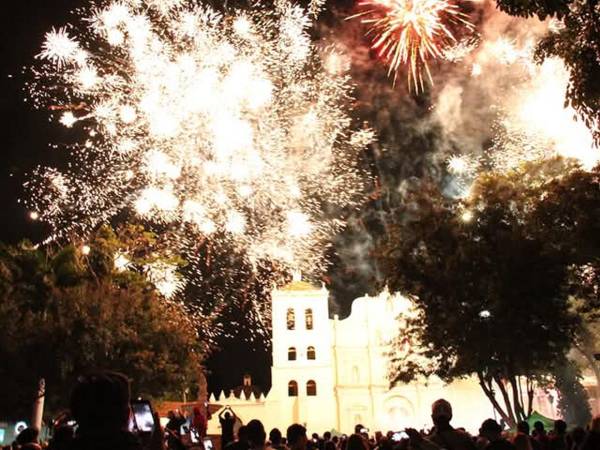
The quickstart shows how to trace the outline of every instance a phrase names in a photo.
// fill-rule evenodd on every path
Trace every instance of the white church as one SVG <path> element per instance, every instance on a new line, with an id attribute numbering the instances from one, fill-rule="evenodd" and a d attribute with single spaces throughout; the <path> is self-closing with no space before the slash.
<path id="1" fill-rule="evenodd" d="M 494 411 L 475 380 L 468 379 L 446 384 L 436 378 L 397 386 L 391 389 L 388 377 L 388 354 L 391 342 L 398 330 L 397 316 L 411 304 L 404 298 L 383 293 L 377 297 L 362 297 L 353 301 L 351 313 L 346 319 L 329 318 L 327 290 L 297 279 L 284 288 L 275 290 L 272 296 L 272 387 L 268 394 L 257 396 L 248 389 L 238 393 L 229 392 L 211 396 L 208 402 L 224 407 L 229 405 L 244 424 L 255 418 L 261 420 L 267 430 L 276 427 L 284 431 L 291 423 L 302 423 L 310 433 L 330 431 L 351 434 L 356 424 L 361 424 L 373 431 L 401 430 L 407 427 L 431 428 L 431 404 L 440 397 L 449 400 L 454 408 L 454 424 L 476 433 L 484 418 L 494 418 Z M 534 403 L 534 409 L 548 416 L 556 416 L 543 394 Z M 209 434 L 221 434 L 217 412 L 209 422 Z M 246 376 L 244 382 L 249 388 L 250 378 Z"/>

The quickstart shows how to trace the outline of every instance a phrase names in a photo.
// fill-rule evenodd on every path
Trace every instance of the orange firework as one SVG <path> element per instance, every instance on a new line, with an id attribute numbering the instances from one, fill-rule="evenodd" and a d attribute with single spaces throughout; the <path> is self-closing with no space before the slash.
<path id="1" fill-rule="evenodd" d="M 423 72 L 432 81 L 428 60 L 442 58 L 446 49 L 457 42 L 449 26 L 453 24 L 459 24 L 465 26 L 469 29 L 473 29 L 473 25 L 468 21 L 467 15 L 461 12 L 457 4 L 449 0 L 362 0 L 359 5 L 368 9 L 350 18 L 362 17 L 362 22 L 371 26 L 368 34 L 373 35 L 373 41 L 372 48 L 376 50 L 379 56 L 386 60 L 389 65 L 389 72 L 395 71 L 394 82 L 401 65 L 408 65 L 408 80 L 409 88 L 414 87 L 417 92 L 424 89 Z"/>

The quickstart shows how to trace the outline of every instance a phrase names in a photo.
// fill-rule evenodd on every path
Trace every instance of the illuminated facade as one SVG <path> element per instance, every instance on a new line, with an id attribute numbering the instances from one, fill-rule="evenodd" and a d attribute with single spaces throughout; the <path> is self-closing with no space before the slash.
<path id="1" fill-rule="evenodd" d="M 446 384 L 436 379 L 401 385 L 390 389 L 387 377 L 389 344 L 399 328 L 395 318 L 410 304 L 404 298 L 383 293 L 376 297 L 364 297 L 354 300 L 350 316 L 343 320 L 329 318 L 328 291 L 324 288 L 318 289 L 306 282 L 295 281 L 283 289 L 274 291 L 272 302 L 273 354 L 272 387 L 267 396 L 239 398 L 232 394 L 221 393 L 218 397 L 211 396 L 210 402 L 231 406 L 244 423 L 255 418 L 260 419 L 267 429 L 275 427 L 285 430 L 290 423 L 302 423 L 312 432 L 322 433 L 330 429 L 349 434 L 359 422 L 373 431 L 399 430 L 409 426 L 420 428 L 431 426 L 430 409 L 432 402 L 440 398 L 447 398 L 454 406 L 454 423 L 476 432 L 484 418 L 494 417 L 493 409 L 475 380 L 469 379 Z M 210 434 L 219 434 L 218 421 L 213 418 L 208 425 Z M 545 399 L 538 399 L 536 409 L 545 414 L 552 414 L 547 408 L 540 408 Z"/>

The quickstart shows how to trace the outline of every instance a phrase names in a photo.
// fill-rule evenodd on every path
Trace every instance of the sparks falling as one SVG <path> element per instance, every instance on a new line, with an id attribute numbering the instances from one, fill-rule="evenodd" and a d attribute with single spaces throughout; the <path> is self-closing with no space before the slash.
<path id="1" fill-rule="evenodd" d="M 84 233 L 119 213 L 133 213 L 146 222 L 177 230 L 183 242 L 203 240 L 232 243 L 245 250 L 251 261 L 274 260 L 294 268 L 316 268 L 322 260 L 322 244 L 343 225 L 341 211 L 356 204 L 362 194 L 363 176 L 356 157 L 373 138 L 371 130 L 352 130 L 347 108 L 350 86 L 346 74 L 326 69 L 307 32 L 310 22 L 306 10 L 286 0 L 277 1 L 274 8 L 255 1 L 247 10 L 231 10 L 224 14 L 194 1 L 119 0 L 94 2 L 92 9 L 79 11 L 75 23 L 49 32 L 42 47 L 31 93 L 38 107 L 52 109 L 55 120 L 83 138 L 72 151 L 71 169 L 64 172 L 42 168 L 28 185 L 33 194 L 29 206 L 41 220 L 52 224 L 57 236 L 72 231 Z"/>
<path id="2" fill-rule="evenodd" d="M 366 10 L 352 17 L 361 17 L 362 22 L 370 26 L 368 34 L 373 36 L 372 47 L 389 65 L 389 73 L 395 72 L 394 81 L 402 66 L 407 66 L 408 87 L 418 92 L 424 90 L 425 81 L 433 82 L 429 67 L 429 61 L 444 58 L 447 50 L 458 42 L 451 29 L 451 25 L 460 25 L 470 30 L 474 28 L 465 14 L 461 12 L 458 5 L 450 0 L 362 0 L 358 5 Z"/>
<path id="3" fill-rule="evenodd" d="M 480 155 L 472 154 L 451 155 L 447 161 L 447 168 L 461 188 L 461 196 L 468 196 L 473 179 L 482 171 L 506 172 L 520 168 L 524 163 L 560 157 L 572 159 L 585 170 L 593 168 L 600 160 L 600 154 L 593 142 L 592 133 L 583 122 L 577 119 L 575 111 L 564 103 L 569 74 L 563 62 L 555 58 L 549 58 L 539 65 L 534 59 L 535 41 L 529 38 L 520 41 L 502 37 L 497 39 L 482 42 L 466 59 L 478 71 L 471 70 L 471 87 L 488 87 L 493 110 L 497 112 L 496 119 L 491 129 L 491 146 Z M 444 99 L 438 99 L 438 111 L 444 111 L 439 107 L 452 97 L 448 96 Z M 499 82 L 500 78 L 510 81 L 504 84 Z"/>

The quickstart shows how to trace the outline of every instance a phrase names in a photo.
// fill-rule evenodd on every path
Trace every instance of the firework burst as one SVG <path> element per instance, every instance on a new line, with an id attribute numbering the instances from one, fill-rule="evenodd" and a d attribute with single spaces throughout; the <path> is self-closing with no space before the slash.
<path id="1" fill-rule="evenodd" d="M 256 1 L 246 10 L 231 10 L 224 14 L 193 1 L 118 0 L 94 2 L 91 9 L 79 10 L 77 19 L 70 27 L 54 29 L 46 35 L 30 92 L 38 107 L 52 110 L 54 119 L 82 138 L 71 150 L 70 169 L 61 172 L 41 167 L 27 186 L 32 194 L 29 206 L 39 219 L 50 223 L 59 237 L 73 231 L 84 235 L 99 224 L 125 212 L 175 233 L 174 248 L 196 242 L 224 243 L 243 249 L 251 261 L 269 260 L 310 271 L 321 266 L 324 243 L 343 225 L 341 214 L 361 199 L 364 178 L 356 157 L 374 137 L 368 129 L 353 130 L 347 111 L 350 86 L 347 74 L 326 69 L 307 32 L 310 22 L 306 10 L 285 0 L 276 1 L 273 8 Z M 166 285 L 175 286 L 170 278 Z"/>
<path id="2" fill-rule="evenodd" d="M 402 65 L 408 66 L 408 86 L 418 92 L 424 89 L 425 79 L 432 81 L 429 65 L 430 60 L 445 58 L 445 52 L 458 42 L 451 29 L 451 25 L 460 25 L 472 30 L 473 26 L 457 4 L 450 0 L 362 0 L 358 5 L 366 10 L 352 17 L 358 17 L 370 27 L 368 34 L 373 36 L 372 47 L 389 65 L 389 73 L 395 72 L 394 81 Z"/>

